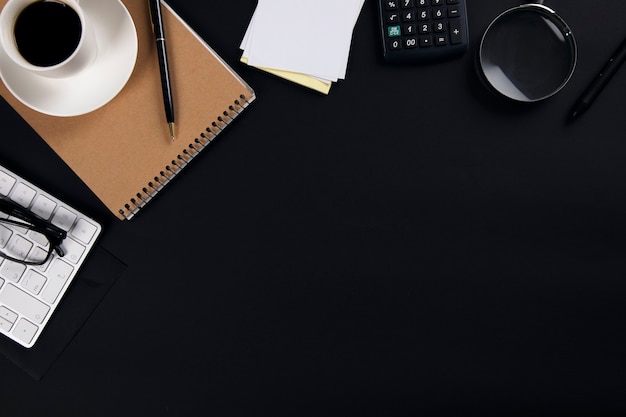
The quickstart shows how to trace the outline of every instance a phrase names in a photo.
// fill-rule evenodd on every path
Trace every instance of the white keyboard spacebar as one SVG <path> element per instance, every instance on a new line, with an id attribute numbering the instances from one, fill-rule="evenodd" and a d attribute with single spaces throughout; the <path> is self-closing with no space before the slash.
<path id="1" fill-rule="evenodd" d="M 9 308 L 38 323 L 42 323 L 49 311 L 50 307 L 15 286 L 8 284 L 0 293 L 0 303 L 4 304 Z"/>

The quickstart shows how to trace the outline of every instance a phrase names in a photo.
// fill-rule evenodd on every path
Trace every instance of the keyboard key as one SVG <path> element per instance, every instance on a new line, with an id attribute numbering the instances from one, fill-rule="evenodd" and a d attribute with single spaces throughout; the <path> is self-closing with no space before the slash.
<path id="1" fill-rule="evenodd" d="M 45 219 L 49 219 L 52 213 L 56 207 L 56 203 L 47 197 L 43 195 L 39 195 L 36 199 L 32 207 L 31 206 L 31 211 Z"/>
<path id="2" fill-rule="evenodd" d="M 75 237 L 83 243 L 88 244 L 92 240 L 95 235 L 97 231 L 97 227 L 84 219 L 79 219 L 79 220 L 74 228 L 71 233 L 73 237 Z"/>
<path id="3" fill-rule="evenodd" d="M 9 322 L 14 323 L 17 319 L 18 315 L 14 312 L 3 306 L 0 306 L 0 318 L 4 319 Z"/>
<path id="4" fill-rule="evenodd" d="M 18 313 L 38 323 L 42 323 L 51 308 L 39 300 L 13 285 L 9 284 L 4 287 L 0 292 L 0 303 L 12 306 L 16 311 Z"/>
<path id="5" fill-rule="evenodd" d="M 56 301 L 59 294 L 65 285 L 73 270 L 71 266 L 59 258 L 53 260 L 51 265 L 47 273 L 49 280 L 48 285 L 46 286 L 42 295 L 42 299 L 49 304 L 54 304 Z"/>
<path id="6" fill-rule="evenodd" d="M 6 247 L 6 253 L 11 255 L 15 259 L 21 260 L 25 259 L 28 254 L 33 246 L 32 242 L 19 235 L 17 235 L 10 239 Z"/>
<path id="7" fill-rule="evenodd" d="M 76 215 L 63 207 L 59 207 L 59 208 L 52 218 L 51 222 L 58 227 L 66 231 L 70 229 L 76 219 Z"/>
<path id="8" fill-rule="evenodd" d="M 34 324 L 24 319 L 20 319 L 16 327 L 13 332 L 13 333 L 18 339 L 27 344 L 31 342 L 38 330 L 38 327 Z"/>
<path id="9" fill-rule="evenodd" d="M 1 317 L 0 318 L 0 329 L 6 331 L 4 332 L 9 332 L 11 329 L 14 323 L 7 320 Z"/>
<path id="10" fill-rule="evenodd" d="M 31 230 L 28 234 L 28 235 L 32 240 L 40 245 L 45 246 L 47 246 L 48 242 L 49 242 L 47 237 L 41 233 L 37 232 L 38 231 Z"/>
<path id="11" fill-rule="evenodd" d="M 5 172 L 0 170 L 0 194 L 7 196 L 11 190 L 16 181 L 15 179 Z"/>
<path id="12" fill-rule="evenodd" d="M 67 260 L 75 264 L 80 260 L 86 247 L 82 245 L 75 240 L 69 237 L 67 237 L 63 242 L 61 246 L 65 254 L 63 259 Z"/>
<path id="13" fill-rule="evenodd" d="M 11 237 L 13 233 L 10 229 L 4 226 L 0 225 L 0 248 L 4 248 L 8 242 Z"/>
<path id="14" fill-rule="evenodd" d="M 36 194 L 35 190 L 22 183 L 18 183 L 14 191 L 10 197 L 16 202 L 24 207 L 29 207 L 34 198 Z"/>
<path id="15" fill-rule="evenodd" d="M 36 295 L 40 293 L 42 288 L 46 281 L 46 277 L 33 270 L 29 270 L 24 276 L 21 284 L 23 288 Z"/>
<path id="16" fill-rule="evenodd" d="M 0 268 L 0 276 L 8 279 L 14 282 L 18 282 L 21 279 L 22 275 L 26 269 L 26 266 L 20 263 L 14 262 L 9 260 L 5 260 Z"/>

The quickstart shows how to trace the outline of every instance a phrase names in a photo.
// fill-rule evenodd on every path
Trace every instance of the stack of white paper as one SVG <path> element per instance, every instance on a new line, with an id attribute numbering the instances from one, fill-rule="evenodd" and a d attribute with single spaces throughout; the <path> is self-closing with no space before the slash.
<path id="1" fill-rule="evenodd" d="M 332 83 L 345 78 L 353 30 L 365 0 L 259 0 L 249 26 L 240 47 L 243 51 L 242 61 L 249 65 L 254 66 L 327 94 Z"/>

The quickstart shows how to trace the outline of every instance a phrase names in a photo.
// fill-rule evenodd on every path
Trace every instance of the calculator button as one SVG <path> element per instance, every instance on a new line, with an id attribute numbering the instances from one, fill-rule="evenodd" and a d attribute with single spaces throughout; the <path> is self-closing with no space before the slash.
<path id="1" fill-rule="evenodd" d="M 393 13 L 391 13 L 387 14 L 387 22 L 391 24 L 399 22 L 400 18 L 399 13 L 395 12 Z"/>
<path id="2" fill-rule="evenodd" d="M 404 47 L 408 49 L 414 48 L 417 47 L 418 42 L 416 37 L 410 37 L 410 38 L 406 38 L 404 41 Z"/>
<path id="3" fill-rule="evenodd" d="M 448 7 L 448 17 L 451 18 L 456 18 L 460 17 L 460 10 L 458 6 Z"/>
<path id="4" fill-rule="evenodd" d="M 402 49 L 402 43 L 400 39 L 394 39 L 389 42 L 389 48 L 392 50 L 398 50 Z"/>
<path id="5" fill-rule="evenodd" d="M 450 24 L 450 43 L 453 44 L 461 44 L 463 40 L 462 37 L 462 24 L 460 20 L 458 21 L 451 21 Z"/>
<path id="6" fill-rule="evenodd" d="M 400 26 L 398 25 L 394 26 L 389 26 L 388 29 L 388 36 L 391 37 L 397 37 L 401 35 Z"/>
<path id="7" fill-rule="evenodd" d="M 415 34 L 417 30 L 416 25 L 405 25 L 403 28 L 403 34 L 406 35 L 413 35 Z"/>
<path id="8" fill-rule="evenodd" d="M 442 46 L 447 45 L 447 38 L 445 34 L 443 35 L 439 35 L 435 36 L 435 45 L 438 46 Z"/>
<path id="9" fill-rule="evenodd" d="M 421 36 L 420 39 L 420 46 L 423 47 L 430 47 L 432 44 L 432 37 L 428 36 Z"/>
<path id="10" fill-rule="evenodd" d="M 419 26 L 419 33 L 422 34 L 430 33 L 432 30 L 432 28 L 431 23 L 420 23 Z"/>
<path id="11" fill-rule="evenodd" d="M 428 0 L 417 0 L 417 6 L 420 7 L 427 7 L 429 4 Z"/>
<path id="12" fill-rule="evenodd" d="M 442 19 L 447 16 L 446 15 L 444 8 L 438 8 L 433 10 L 433 14 L 432 15 L 434 19 Z"/>
<path id="13" fill-rule="evenodd" d="M 415 4 L 415 0 L 401 0 L 401 4 L 402 8 L 413 8 Z"/>
<path id="14" fill-rule="evenodd" d="M 405 11 L 402 16 L 402 20 L 406 22 L 407 21 L 414 21 L 415 19 L 415 13 L 412 11 Z"/>
<path id="15" fill-rule="evenodd" d="M 394 10 L 398 9 L 398 1 L 396 0 L 388 0 L 385 2 L 386 6 L 386 10 Z"/>

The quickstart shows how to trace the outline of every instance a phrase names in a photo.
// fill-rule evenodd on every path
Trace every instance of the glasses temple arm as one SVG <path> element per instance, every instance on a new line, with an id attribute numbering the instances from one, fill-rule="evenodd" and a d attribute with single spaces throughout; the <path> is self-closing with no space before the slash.
<path id="1" fill-rule="evenodd" d="M 42 232 L 46 234 L 49 238 L 54 238 L 54 242 L 51 239 L 51 243 L 59 243 L 53 246 L 58 247 L 66 236 L 66 232 L 62 229 L 32 212 L 26 209 L 9 199 L 0 196 L 0 211 L 1 211 L 8 215 L 30 223 L 38 228 Z"/>

